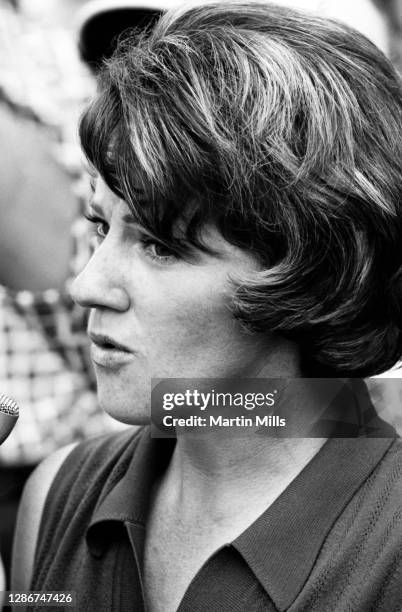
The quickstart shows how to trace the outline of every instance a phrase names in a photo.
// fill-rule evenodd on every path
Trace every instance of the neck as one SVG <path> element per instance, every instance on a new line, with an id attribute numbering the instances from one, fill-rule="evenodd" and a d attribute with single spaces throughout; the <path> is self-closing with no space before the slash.
<path id="1" fill-rule="evenodd" d="M 324 444 L 325 438 L 302 438 L 303 430 L 298 423 L 291 438 L 280 437 L 276 438 L 265 434 L 253 427 L 238 431 L 229 427 L 225 434 L 222 430 L 210 430 L 205 434 L 195 434 L 185 428 L 177 428 L 177 444 L 167 471 L 159 486 L 159 493 L 170 508 L 180 516 L 182 521 L 191 523 L 196 519 L 212 527 L 222 521 L 230 519 L 233 523 L 253 513 L 257 516 L 277 498 Z M 278 339 L 273 336 L 270 343 L 275 346 L 270 360 L 265 359 L 264 366 L 253 372 L 254 377 L 285 378 L 284 387 L 288 378 L 301 376 L 297 348 L 290 342 Z M 305 412 L 306 408 L 295 405 L 292 416 Z M 311 397 L 309 387 L 303 393 L 303 399 Z M 299 402 L 302 398 L 297 393 Z"/>
<path id="2" fill-rule="evenodd" d="M 165 480 L 170 505 L 179 508 L 183 520 L 187 515 L 190 520 L 194 520 L 195 516 L 206 517 L 212 523 L 235 516 L 251 507 L 260 513 L 274 501 L 320 449 L 325 442 L 324 438 L 299 438 L 289 439 L 269 438 L 253 433 L 242 436 L 223 439 L 214 435 L 195 437 L 187 433 L 177 437 L 178 441 Z"/>

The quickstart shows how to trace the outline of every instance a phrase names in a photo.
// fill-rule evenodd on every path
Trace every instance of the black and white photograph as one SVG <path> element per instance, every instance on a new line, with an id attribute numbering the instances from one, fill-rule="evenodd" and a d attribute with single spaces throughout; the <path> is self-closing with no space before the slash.
<path id="1" fill-rule="evenodd" d="M 402 0 L 0 0 L 0 610 L 107 612 L 402 612 L 402 51 Z"/>

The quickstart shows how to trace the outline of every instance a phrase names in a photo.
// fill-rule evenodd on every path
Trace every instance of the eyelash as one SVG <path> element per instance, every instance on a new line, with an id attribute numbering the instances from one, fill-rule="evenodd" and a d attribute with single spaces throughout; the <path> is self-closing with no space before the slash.
<path id="1" fill-rule="evenodd" d="M 107 234 L 107 232 L 103 232 L 102 235 L 99 231 L 99 227 L 102 226 L 107 226 L 107 223 L 99 217 L 93 216 L 88 213 L 85 213 L 84 216 L 92 225 L 96 226 L 96 237 L 100 238 L 104 238 Z"/>
<path id="2" fill-rule="evenodd" d="M 143 234 L 140 240 L 143 248 L 146 252 L 148 257 L 154 261 L 159 262 L 168 262 L 173 259 L 175 259 L 178 257 L 172 252 L 167 255 L 158 255 L 154 253 L 153 254 L 149 247 L 162 247 L 167 249 L 163 244 L 152 238 Z M 109 228 L 107 223 L 99 217 L 91 215 L 87 213 L 83 215 L 88 221 L 96 227 L 96 236 L 95 236 L 98 240 L 102 240 L 106 237 Z M 100 232 L 100 226 L 107 227 L 107 231 Z"/>

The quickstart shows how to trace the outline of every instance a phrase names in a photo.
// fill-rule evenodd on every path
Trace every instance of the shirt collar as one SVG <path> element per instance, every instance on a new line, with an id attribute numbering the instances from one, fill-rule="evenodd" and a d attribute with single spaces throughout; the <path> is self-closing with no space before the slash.
<path id="1" fill-rule="evenodd" d="M 330 438 L 287 488 L 261 516 L 232 543 L 245 560 L 280 611 L 287 609 L 295 599 L 306 581 L 325 539 L 334 523 L 354 494 L 374 469 L 392 443 L 396 435 L 395 430 L 379 418 L 371 404 L 364 401 L 364 407 L 359 414 L 359 433 L 365 437 Z M 166 469 L 174 449 L 175 439 L 151 439 L 150 428 L 145 426 L 138 434 L 137 444 L 127 471 L 106 496 L 98 503 L 87 531 L 87 543 L 92 554 L 100 557 L 111 538 L 115 537 L 115 529 L 121 529 L 123 523 L 130 529 L 144 534 L 136 539 L 143 542 L 150 498 L 153 485 L 160 474 Z M 349 431 L 338 435 L 352 435 Z M 141 557 L 141 550 L 135 553 Z"/>
<path id="2" fill-rule="evenodd" d="M 123 523 L 134 525 L 141 529 L 145 528 L 152 488 L 159 475 L 167 466 L 173 451 L 175 443 L 175 439 L 157 439 L 151 438 L 150 427 L 143 427 L 137 435 L 137 440 L 133 440 L 133 455 L 127 470 L 116 484 L 97 505 L 86 533 L 86 538 L 90 551 L 96 556 L 100 556 L 108 545 L 110 539 L 114 537 L 114 530 L 112 524 Z M 107 528 L 104 527 L 107 521 Z"/>
<path id="3" fill-rule="evenodd" d="M 384 438 L 369 439 L 365 438 L 331 438 L 327 442 L 302 471 L 264 514 L 234 541 L 233 545 L 241 554 L 279 610 L 284 611 L 293 603 L 307 579 L 325 539 L 334 523 L 354 494 L 377 465 L 394 439 Z"/>

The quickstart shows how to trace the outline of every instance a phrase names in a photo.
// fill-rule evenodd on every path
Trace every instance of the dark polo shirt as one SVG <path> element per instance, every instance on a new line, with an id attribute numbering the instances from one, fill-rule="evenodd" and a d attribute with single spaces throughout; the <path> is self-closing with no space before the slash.
<path id="1" fill-rule="evenodd" d="M 280 611 L 357 612 L 377 611 L 394 612 L 402 609 L 402 491 L 402 447 L 398 438 L 331 438 L 273 504 L 235 540 L 216 551 L 206 562 L 191 582 L 179 606 L 179 612 L 215 611 L 220 612 Z M 174 448 L 175 440 L 151 439 L 149 428 L 100 438 L 77 447 L 62 466 L 49 494 L 41 526 L 32 590 L 76 590 L 79 610 L 144 611 L 145 607 L 142 589 L 142 565 L 148 506 L 153 482 L 166 468 Z M 390 435 L 391 431 L 384 423 L 384 435 Z M 381 425 L 375 433 L 381 435 Z"/>

